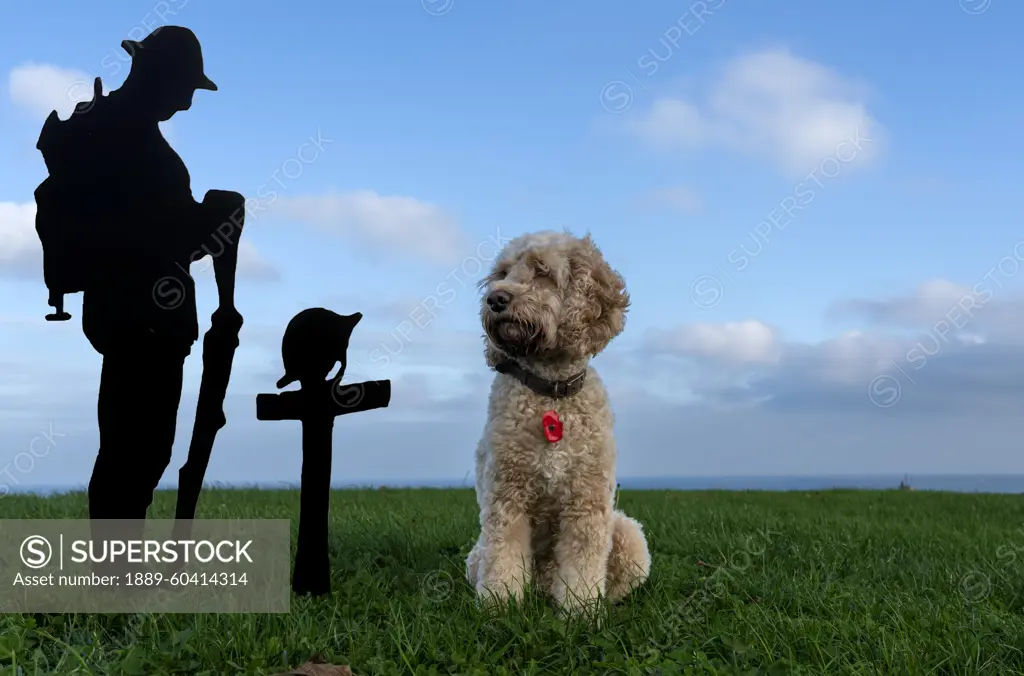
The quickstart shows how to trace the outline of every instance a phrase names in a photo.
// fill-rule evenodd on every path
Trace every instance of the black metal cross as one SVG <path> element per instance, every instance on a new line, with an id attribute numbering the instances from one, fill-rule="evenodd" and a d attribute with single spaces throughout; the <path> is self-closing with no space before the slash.
<path id="1" fill-rule="evenodd" d="M 328 541 L 329 533 L 328 522 L 334 421 L 338 416 L 387 407 L 391 397 L 391 381 L 383 380 L 346 384 L 340 382 L 344 372 L 343 367 L 333 379 L 325 380 L 331 369 L 316 377 L 298 378 L 302 389 L 278 394 L 258 394 L 256 402 L 256 418 L 262 421 L 296 420 L 302 423 L 302 460 L 298 541 L 292 583 L 294 594 L 328 595 L 331 589 Z M 315 350 L 314 344 L 305 349 Z"/>

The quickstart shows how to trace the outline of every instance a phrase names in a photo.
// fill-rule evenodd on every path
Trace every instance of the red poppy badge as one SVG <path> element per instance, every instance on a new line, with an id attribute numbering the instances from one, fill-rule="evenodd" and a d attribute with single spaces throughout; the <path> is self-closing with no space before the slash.
<path id="1" fill-rule="evenodd" d="M 554 410 L 544 412 L 542 420 L 544 435 L 548 442 L 554 443 L 562 439 L 563 431 L 563 424 L 558 415 Z"/>

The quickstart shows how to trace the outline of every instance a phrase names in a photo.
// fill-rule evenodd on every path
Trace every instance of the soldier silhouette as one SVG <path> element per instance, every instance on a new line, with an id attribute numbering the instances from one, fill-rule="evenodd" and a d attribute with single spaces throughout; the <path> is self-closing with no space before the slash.
<path id="1" fill-rule="evenodd" d="M 170 461 L 181 394 L 184 362 L 199 336 L 194 282 L 188 272 L 191 261 L 209 252 L 213 256 L 220 300 L 212 325 L 234 335 L 233 353 L 242 319 L 233 306 L 233 292 L 240 219 L 232 237 L 221 228 L 235 212 L 237 220 L 244 212 L 244 198 L 237 193 L 211 190 L 200 204 L 193 198 L 188 169 L 163 136 L 157 125 L 190 108 L 197 89 L 217 91 L 217 87 L 204 73 L 201 46 L 191 29 L 164 25 L 139 42 L 124 40 L 121 45 L 132 57 L 131 71 L 121 87 L 103 96 L 101 81 L 96 77 L 94 100 L 80 105 L 67 121 L 61 121 L 54 111 L 46 121 L 37 146 L 46 162 L 50 175 L 36 191 L 37 228 L 44 251 L 44 274 L 54 312 L 46 317 L 53 322 L 70 318 L 63 308 L 63 294 L 83 292 L 82 323 L 84 334 L 103 359 L 98 401 L 99 450 L 88 489 L 89 513 L 91 519 L 145 519 L 154 491 Z M 223 425 L 223 413 L 205 422 L 215 430 Z M 231 367 L 229 355 L 223 386 Z"/>

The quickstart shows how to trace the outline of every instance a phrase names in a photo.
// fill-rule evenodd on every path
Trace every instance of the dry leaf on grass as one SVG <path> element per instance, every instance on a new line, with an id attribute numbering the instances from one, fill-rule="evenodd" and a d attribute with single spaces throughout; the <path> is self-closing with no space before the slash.
<path id="1" fill-rule="evenodd" d="M 341 665 L 335 665 L 324 663 L 318 655 L 314 655 L 304 664 L 291 671 L 273 675 L 276 676 L 353 676 L 351 669 L 347 666 Z"/>

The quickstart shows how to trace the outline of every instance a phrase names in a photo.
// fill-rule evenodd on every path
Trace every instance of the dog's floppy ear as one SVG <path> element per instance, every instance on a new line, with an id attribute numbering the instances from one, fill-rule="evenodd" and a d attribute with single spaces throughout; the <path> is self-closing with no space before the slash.
<path id="1" fill-rule="evenodd" d="M 582 245 L 572 261 L 582 273 L 584 271 L 589 275 L 590 283 L 587 295 L 590 302 L 588 322 L 588 351 L 595 356 L 605 348 L 609 342 L 623 331 L 625 323 L 625 316 L 630 304 L 630 298 L 623 277 L 609 265 L 596 245 L 589 233 L 582 240 Z"/>

